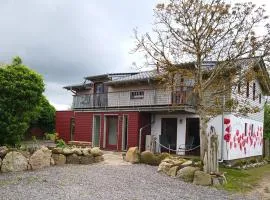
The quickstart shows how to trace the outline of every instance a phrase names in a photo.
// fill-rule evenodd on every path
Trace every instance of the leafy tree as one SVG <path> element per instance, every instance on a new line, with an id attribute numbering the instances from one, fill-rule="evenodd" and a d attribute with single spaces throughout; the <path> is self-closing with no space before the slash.
<path id="1" fill-rule="evenodd" d="M 40 103 L 44 89 L 44 85 L 42 77 L 38 74 L 24 65 L 19 57 L 14 57 L 12 64 L 7 65 L 0 67 L 0 144 L 8 144 L 13 145 L 20 142 L 29 126 L 30 120 L 37 116 L 37 109 Z"/>
<path id="2" fill-rule="evenodd" d="M 49 102 L 46 98 L 45 96 L 42 96 L 40 103 L 40 104 L 38 107 L 38 115 L 36 118 L 31 121 L 31 127 L 38 127 L 44 131 L 49 133 L 54 131 L 55 127 L 55 114 L 56 110 L 55 109 Z"/>
<path id="3" fill-rule="evenodd" d="M 158 70 L 164 72 L 160 75 L 161 82 L 168 85 L 172 90 L 174 87 L 174 81 L 177 74 L 182 74 L 186 76 L 192 76 L 194 80 L 194 88 L 193 92 L 196 98 L 196 104 L 195 109 L 200 118 L 200 125 L 201 159 L 207 156 L 208 146 L 208 142 L 206 130 L 209 116 L 220 114 L 223 109 L 213 110 L 208 106 L 206 98 L 210 90 L 215 94 L 223 95 L 231 87 L 234 79 L 234 75 L 238 76 L 235 71 L 231 71 L 233 65 L 235 69 L 238 59 L 253 56 L 269 56 L 270 32 L 270 26 L 267 22 L 267 18 L 263 7 L 258 7 L 251 3 L 238 3 L 233 6 L 222 0 L 171 0 L 158 4 L 154 10 L 154 16 L 155 18 L 152 33 L 147 33 L 140 35 L 137 30 L 134 31 L 135 35 L 136 45 L 134 52 L 143 52 L 147 60 L 147 64 L 157 63 Z M 217 62 L 211 69 L 207 70 L 204 66 L 204 62 L 213 60 Z M 178 63 L 187 63 L 189 62 L 195 63 L 190 69 L 188 64 L 184 68 L 178 67 Z M 256 28 L 261 27 L 260 33 L 256 35 Z M 223 87 L 212 88 L 216 84 L 225 86 Z M 233 102 L 229 103 L 233 108 Z"/>

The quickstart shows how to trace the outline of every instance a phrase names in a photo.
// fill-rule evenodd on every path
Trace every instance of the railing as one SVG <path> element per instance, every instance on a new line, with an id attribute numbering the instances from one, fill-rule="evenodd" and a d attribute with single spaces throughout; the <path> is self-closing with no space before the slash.
<path id="1" fill-rule="evenodd" d="M 195 105 L 194 96 L 192 92 L 192 87 L 180 87 L 179 90 L 172 92 L 168 90 L 160 89 L 145 89 L 125 91 L 115 92 L 111 92 L 99 94 L 81 95 L 73 97 L 73 108 L 92 108 L 129 107 L 143 107 L 152 106 L 150 107 L 168 105 L 172 106 L 183 105 L 188 105 L 192 106 Z"/>

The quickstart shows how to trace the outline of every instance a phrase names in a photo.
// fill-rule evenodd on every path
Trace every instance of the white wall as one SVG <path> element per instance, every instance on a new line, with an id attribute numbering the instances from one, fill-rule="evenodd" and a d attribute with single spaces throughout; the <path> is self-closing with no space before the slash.
<path id="1" fill-rule="evenodd" d="M 222 127 L 221 116 L 218 116 L 212 119 L 208 124 L 208 129 L 211 126 L 215 126 L 216 132 L 219 136 L 219 160 L 221 157 L 221 143 L 222 141 L 224 146 L 223 151 L 223 160 L 231 160 L 249 157 L 262 155 L 263 151 L 263 145 L 262 141 L 263 137 L 263 123 L 261 122 L 250 119 L 237 116 L 231 114 L 229 115 L 225 115 L 225 120 L 229 122 L 228 124 L 224 124 L 224 135 L 230 134 L 230 140 L 226 142 L 224 138 L 221 137 L 222 133 Z M 254 133 L 252 136 L 250 131 L 252 124 L 253 126 Z M 247 133 L 245 136 L 245 123 L 247 123 Z"/>
<path id="2" fill-rule="evenodd" d="M 153 124 L 151 126 L 151 135 L 153 135 L 157 137 L 157 141 L 159 140 L 159 136 L 161 133 L 161 119 L 164 118 L 177 118 L 177 149 L 178 149 L 180 145 L 184 145 L 186 140 L 186 118 L 195 118 L 199 117 L 197 115 L 187 114 L 156 114 L 154 118 L 155 118 L 155 120 Z M 184 152 L 178 152 L 178 154 L 183 155 L 184 155 Z M 157 147 L 156 151 L 160 151 L 161 150 Z"/>

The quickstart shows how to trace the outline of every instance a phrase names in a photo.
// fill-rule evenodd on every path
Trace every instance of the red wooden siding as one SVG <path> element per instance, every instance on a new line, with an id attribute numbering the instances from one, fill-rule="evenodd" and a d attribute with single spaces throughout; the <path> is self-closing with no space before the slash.
<path id="1" fill-rule="evenodd" d="M 118 124 L 117 141 L 118 145 L 117 145 L 115 150 L 122 150 L 122 130 L 123 116 L 126 115 L 128 116 L 128 139 L 127 143 L 128 147 L 138 146 L 139 140 L 139 129 L 146 124 L 150 123 L 150 114 L 145 114 L 138 112 L 102 112 L 98 113 L 90 112 L 74 112 L 75 123 L 75 127 L 74 140 L 83 141 L 92 141 L 92 137 L 93 117 L 95 115 L 100 115 L 101 119 L 100 140 L 100 147 L 103 148 L 104 136 L 106 134 L 106 130 L 104 133 L 104 120 L 106 116 L 114 115 L 118 115 Z M 70 119 L 73 115 L 73 112 L 69 111 L 64 112 L 57 112 L 56 117 L 56 130 L 60 135 L 60 137 L 67 141 L 70 140 Z M 144 148 L 145 135 L 150 133 L 150 127 L 145 129 L 144 129 L 143 133 L 142 142 Z"/>
<path id="2" fill-rule="evenodd" d="M 74 116 L 74 112 L 72 111 L 57 111 L 56 114 L 56 118 L 55 125 L 56 131 L 63 140 L 68 141 L 70 140 L 70 118 Z"/>
<path id="3" fill-rule="evenodd" d="M 77 141 L 92 141 L 92 129 L 93 117 L 93 113 L 89 112 L 75 112 L 75 127 L 74 140 Z"/>

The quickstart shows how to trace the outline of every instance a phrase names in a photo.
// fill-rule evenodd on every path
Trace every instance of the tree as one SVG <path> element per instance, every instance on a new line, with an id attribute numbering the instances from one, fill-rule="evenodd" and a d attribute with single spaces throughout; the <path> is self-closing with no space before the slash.
<path id="1" fill-rule="evenodd" d="M 200 117 L 200 124 L 201 160 L 207 155 L 208 147 L 208 143 L 206 130 L 209 117 L 222 113 L 222 106 L 218 109 L 212 110 L 207 103 L 206 97 L 210 90 L 212 94 L 219 94 L 221 97 L 232 85 L 227 84 L 236 84 L 240 82 L 233 82 L 235 76 L 240 76 L 233 70 L 236 65 L 238 59 L 253 56 L 268 56 L 269 52 L 270 36 L 270 26 L 267 22 L 267 18 L 263 7 L 257 7 L 251 3 L 238 3 L 233 6 L 222 0 L 171 0 L 167 3 L 158 4 L 154 10 L 154 15 L 155 19 L 152 32 L 139 35 L 137 30 L 134 31 L 136 42 L 136 46 L 133 52 L 143 52 L 147 60 L 147 64 L 157 63 L 158 70 L 163 72 L 160 76 L 160 80 L 168 85 L 169 88 L 174 90 L 175 78 L 177 74 L 183 74 L 186 76 L 191 76 L 194 80 L 194 88 L 193 92 L 196 98 L 196 104 L 195 108 L 197 113 Z M 204 68 L 204 61 L 216 61 L 214 66 L 210 69 Z M 192 62 L 194 65 L 187 64 L 183 67 L 179 67 L 178 63 Z M 256 35 L 256 28 L 261 27 L 260 35 Z M 232 102 L 227 103 L 232 108 L 233 106 Z M 217 83 L 220 87 L 214 87 Z M 220 85 L 224 85 L 223 89 Z"/>
<path id="2" fill-rule="evenodd" d="M 13 145 L 20 142 L 29 126 L 30 120 L 37 116 L 37 109 L 40 103 L 44 89 L 44 85 L 42 77 L 34 71 L 23 65 L 21 59 L 18 57 L 14 57 L 12 64 L 2 66 L 0 69 L 0 144 L 8 144 Z"/>
<path id="3" fill-rule="evenodd" d="M 55 114 L 56 110 L 55 109 L 49 102 L 43 94 L 40 103 L 40 104 L 38 107 L 38 115 L 36 118 L 31 121 L 31 123 L 30 127 L 37 127 L 41 129 L 42 131 L 47 132 L 49 133 L 54 131 L 55 129 Z"/>
<path id="4" fill-rule="evenodd" d="M 266 104 L 265 106 L 264 113 L 264 138 L 270 139 L 270 104 Z"/>

